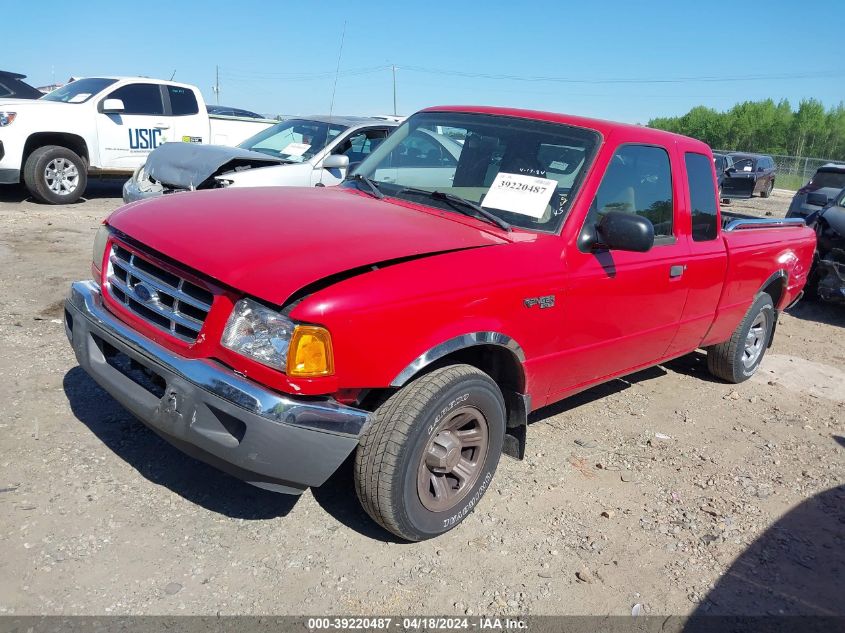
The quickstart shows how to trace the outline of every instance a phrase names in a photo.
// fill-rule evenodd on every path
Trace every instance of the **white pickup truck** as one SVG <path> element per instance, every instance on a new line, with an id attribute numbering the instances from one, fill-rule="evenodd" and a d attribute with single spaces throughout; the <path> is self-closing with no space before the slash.
<path id="1" fill-rule="evenodd" d="M 32 195 L 41 201 L 52 204 L 72 203 L 84 194 L 89 175 L 129 175 L 144 162 L 153 149 L 168 141 L 235 145 L 277 121 L 208 114 L 202 95 L 195 86 L 140 77 L 92 77 L 79 79 L 36 100 L 0 99 L 0 184 L 25 183 Z"/>

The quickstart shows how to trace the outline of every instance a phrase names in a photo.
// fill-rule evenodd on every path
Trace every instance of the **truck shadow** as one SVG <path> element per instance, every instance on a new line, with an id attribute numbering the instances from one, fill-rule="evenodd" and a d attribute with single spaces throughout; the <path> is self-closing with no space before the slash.
<path id="1" fill-rule="evenodd" d="M 710 374 L 707 368 L 706 353 L 697 351 L 658 365 L 595 386 L 562 400 L 537 410 L 531 413 L 528 420 L 529 424 L 568 411 L 626 390 L 635 384 L 663 377 L 670 372 L 691 376 L 704 381 L 727 384 Z"/>
<path id="2" fill-rule="evenodd" d="M 845 484 L 824 491 L 800 503 L 774 523 L 735 560 L 696 609 L 685 631 L 714 631 L 708 616 L 734 616 L 739 621 L 751 616 L 839 616 L 832 630 L 842 625 L 845 608 L 842 592 L 845 581 Z M 795 630 L 817 630 L 809 620 Z M 768 630 L 779 630 L 774 620 Z"/>
<path id="3" fill-rule="evenodd" d="M 357 532 L 365 537 L 383 542 L 392 542 L 398 544 L 412 544 L 397 537 L 384 529 L 369 517 L 363 509 L 354 490 L 354 452 L 321 487 L 311 489 L 311 493 L 319 505 L 330 515 L 348 528 Z"/>
<path id="4" fill-rule="evenodd" d="M 625 391 L 635 384 L 665 376 L 668 372 L 660 366 L 654 366 L 644 370 L 597 385 L 560 401 L 534 411 L 528 415 L 528 425 L 577 408 L 612 395 Z"/>
<path id="5" fill-rule="evenodd" d="M 712 375 L 707 368 L 707 353 L 697 350 L 690 353 L 662 364 L 663 367 L 675 373 L 687 375 L 703 381 L 727 385 L 728 383 Z"/>
<path id="6" fill-rule="evenodd" d="M 287 516 L 300 497 L 270 492 L 254 487 L 183 454 L 137 420 L 95 382 L 79 367 L 74 367 L 64 375 L 63 387 L 75 417 L 84 424 L 111 450 L 151 482 L 165 487 L 189 501 L 221 515 L 248 520 L 261 520 Z"/>
<path id="7" fill-rule="evenodd" d="M 802 320 L 811 321 L 823 324 L 845 328 L 845 306 L 837 305 L 820 301 L 809 301 L 803 300 L 794 307 L 788 311 L 789 315 Z"/>
<path id="8" fill-rule="evenodd" d="M 86 200 L 99 199 L 122 198 L 122 189 L 125 179 L 91 179 L 88 184 L 84 196 L 77 202 L 73 205 L 83 204 Z M 9 185 L 0 187 L 0 202 L 17 203 L 26 201 L 36 204 L 42 204 L 32 196 L 24 185 Z"/>

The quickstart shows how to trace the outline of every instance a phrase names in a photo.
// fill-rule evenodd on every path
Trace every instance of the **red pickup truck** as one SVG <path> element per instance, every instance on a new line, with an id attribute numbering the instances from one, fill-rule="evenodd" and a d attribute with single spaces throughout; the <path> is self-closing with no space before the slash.
<path id="1" fill-rule="evenodd" d="M 816 236 L 802 221 L 727 217 L 719 210 L 711 150 L 702 142 L 656 130 L 550 113 L 481 107 L 436 107 L 415 114 L 370 153 L 353 175 L 337 188 L 216 190 L 135 202 L 116 211 L 104 223 L 93 245 L 93 280 L 73 283 L 66 304 L 65 327 L 81 366 L 116 399 L 160 435 L 184 451 L 260 487 L 295 494 L 322 483 L 354 452 L 355 488 L 366 511 L 386 529 L 409 541 L 430 538 L 453 528 L 473 510 L 490 484 L 502 452 L 522 457 L 528 413 L 601 382 L 704 348 L 713 374 L 732 383 L 752 376 L 772 339 L 779 311 L 800 298 L 812 260 Z"/>

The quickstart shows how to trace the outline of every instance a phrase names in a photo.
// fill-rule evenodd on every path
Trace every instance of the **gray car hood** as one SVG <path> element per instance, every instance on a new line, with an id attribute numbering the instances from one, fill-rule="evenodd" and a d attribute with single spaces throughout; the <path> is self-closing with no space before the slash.
<path id="1" fill-rule="evenodd" d="M 172 142 L 163 144 L 150 153 L 147 159 L 145 169 L 148 177 L 169 187 L 181 189 L 194 189 L 217 174 L 245 167 L 261 167 L 284 163 L 282 159 L 242 148 L 217 145 L 204 145 L 192 143 Z"/>

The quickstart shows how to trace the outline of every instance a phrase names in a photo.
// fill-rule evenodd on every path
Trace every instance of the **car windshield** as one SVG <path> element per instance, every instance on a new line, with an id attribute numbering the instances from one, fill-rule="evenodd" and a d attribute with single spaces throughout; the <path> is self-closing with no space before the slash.
<path id="1" fill-rule="evenodd" d="M 596 131 L 562 124 L 498 115 L 440 112 L 424 112 L 412 116 L 389 136 L 357 169 L 355 174 L 369 178 L 386 195 L 405 199 L 450 211 L 454 210 L 454 198 L 450 201 L 439 194 L 457 196 L 478 205 L 511 225 L 534 230 L 553 232 L 559 228 L 598 146 L 600 138 Z"/>
<path id="2" fill-rule="evenodd" d="M 50 101 L 54 101 L 68 103 L 83 103 L 109 86 L 115 83 L 116 79 L 98 78 L 85 78 L 74 81 L 43 96 L 39 99 Z"/>
<path id="3" fill-rule="evenodd" d="M 845 170 L 841 171 L 822 171 L 820 170 L 814 175 L 809 184 L 813 189 L 828 188 L 833 188 L 838 189 L 845 188 Z"/>
<path id="4" fill-rule="evenodd" d="M 342 125 L 303 119 L 291 119 L 279 123 L 268 128 L 242 142 L 238 147 L 259 152 L 283 159 L 287 162 L 303 162 L 309 159 L 319 152 L 348 127 Z"/>

